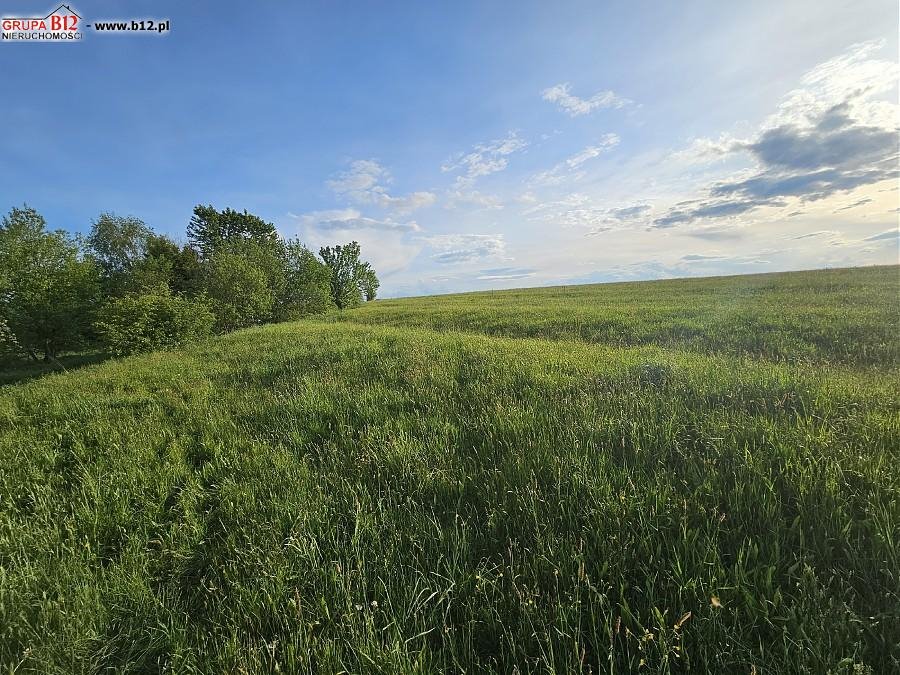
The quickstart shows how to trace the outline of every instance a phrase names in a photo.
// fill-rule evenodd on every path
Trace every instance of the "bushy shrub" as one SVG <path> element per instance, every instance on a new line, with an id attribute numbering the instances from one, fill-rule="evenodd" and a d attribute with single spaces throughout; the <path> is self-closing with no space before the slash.
<path id="1" fill-rule="evenodd" d="M 276 319 L 281 320 L 293 320 L 301 317 L 324 313 L 335 308 L 331 293 L 331 270 L 298 240 L 294 239 L 285 242 L 283 253 L 285 272 L 285 283 L 278 302 Z"/>
<path id="2" fill-rule="evenodd" d="M 166 286 L 159 286 L 137 294 L 129 294 L 113 300 L 102 308 L 95 326 L 98 334 L 111 352 L 122 355 L 175 347 L 201 338 L 210 334 L 215 322 L 215 317 L 204 299 L 187 299 L 172 295 Z"/>
<path id="3" fill-rule="evenodd" d="M 274 301 L 272 285 L 267 277 L 267 267 L 249 251 L 251 246 L 242 247 L 232 246 L 215 252 L 204 264 L 203 289 L 207 295 L 214 315 L 217 330 L 225 332 L 263 323 L 271 320 Z"/>

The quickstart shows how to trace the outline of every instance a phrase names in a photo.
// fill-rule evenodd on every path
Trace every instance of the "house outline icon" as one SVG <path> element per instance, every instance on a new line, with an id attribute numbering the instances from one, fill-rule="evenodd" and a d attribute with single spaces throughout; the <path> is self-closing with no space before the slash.
<path id="1" fill-rule="evenodd" d="M 46 19 L 61 12 L 63 10 L 70 15 L 73 15 L 80 19 L 83 18 L 76 13 L 69 5 L 65 4 L 60 4 L 59 6 L 43 18 Z"/>

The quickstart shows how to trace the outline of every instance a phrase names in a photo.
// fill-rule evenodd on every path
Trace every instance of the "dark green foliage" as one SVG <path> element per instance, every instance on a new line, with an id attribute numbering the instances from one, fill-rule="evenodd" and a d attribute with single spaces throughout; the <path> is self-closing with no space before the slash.
<path id="1" fill-rule="evenodd" d="M 128 290 L 137 291 L 143 288 L 151 288 L 161 284 L 168 286 L 174 293 L 192 295 L 200 292 L 200 261 L 195 251 L 189 247 L 180 247 L 169 238 L 163 235 L 151 235 L 148 239 L 144 257 L 133 266 Z"/>
<path id="2" fill-rule="evenodd" d="M 279 320 L 290 320 L 310 315 L 323 313 L 335 307 L 331 294 L 331 270 L 324 264 L 297 239 L 285 241 L 284 252 L 285 282 L 279 302 Z"/>
<path id="3" fill-rule="evenodd" d="M 246 211 L 240 212 L 227 208 L 221 212 L 210 206 L 197 205 L 194 209 L 194 214 L 187 229 L 188 240 L 203 258 L 211 256 L 214 252 L 227 243 L 250 241 L 264 247 L 276 247 L 279 243 L 279 237 L 274 225 Z"/>
<path id="4" fill-rule="evenodd" d="M 365 294 L 366 299 L 374 299 L 378 286 L 378 280 L 369 263 L 360 260 L 360 245 L 354 241 L 342 246 L 326 247 L 320 248 L 320 255 L 325 264 L 331 271 L 331 280 L 332 298 L 336 306 L 340 309 L 349 309 L 359 306 L 362 302 Z"/>
<path id="5" fill-rule="evenodd" d="M 61 231 L 46 232 L 44 220 L 35 210 L 26 206 L 20 209 L 14 207 L 0 224 L 0 316 L 4 323 L 5 343 L 35 358 L 39 352 L 51 360 L 61 350 L 79 347 L 88 332 L 99 294 L 99 276 L 97 266 L 92 260 L 81 258 L 76 244 Z"/>
<path id="6" fill-rule="evenodd" d="M 375 300 L 380 283 L 375 273 L 370 264 L 367 262 L 360 265 L 357 276 L 361 292 L 367 302 Z"/>
<path id="7" fill-rule="evenodd" d="M 168 286 L 160 285 L 154 288 L 146 288 L 140 293 L 131 293 L 111 301 L 100 311 L 95 327 L 106 349 L 117 356 L 176 347 L 210 335 L 216 318 L 203 299 L 189 299 L 173 296 Z"/>

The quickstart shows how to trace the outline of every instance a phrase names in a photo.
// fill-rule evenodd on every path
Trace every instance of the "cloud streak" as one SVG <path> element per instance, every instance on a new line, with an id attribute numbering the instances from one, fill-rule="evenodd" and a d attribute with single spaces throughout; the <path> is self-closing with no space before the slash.
<path id="1" fill-rule="evenodd" d="M 460 154 L 452 158 L 441 167 L 442 172 L 461 172 L 456 181 L 458 189 L 469 188 L 473 185 L 477 178 L 507 169 L 509 156 L 526 148 L 528 143 L 522 139 L 514 132 L 510 132 L 505 138 L 499 139 L 476 145 L 470 152 Z"/>
<path id="2" fill-rule="evenodd" d="M 456 264 L 469 263 L 488 260 L 508 260 L 506 253 L 506 243 L 502 234 L 451 234 L 447 235 L 437 235 L 424 239 L 435 251 L 431 256 L 434 261 L 440 264 Z"/>
<path id="3" fill-rule="evenodd" d="M 587 99 L 583 99 L 571 93 L 571 85 L 567 83 L 561 83 L 545 89 L 541 93 L 543 100 L 556 103 L 562 111 L 566 112 L 569 116 L 574 117 L 588 114 L 598 109 L 620 108 L 632 103 L 629 99 L 624 98 L 609 90 L 598 92 Z"/>
<path id="4" fill-rule="evenodd" d="M 536 174 L 528 183 L 533 186 L 542 186 L 557 185 L 578 180 L 584 176 L 584 172 L 577 170 L 585 163 L 600 156 L 616 147 L 620 142 L 620 137 L 614 133 L 607 133 L 595 143 L 586 147 L 581 151 L 558 163 L 549 170 Z"/>
<path id="5" fill-rule="evenodd" d="M 345 209 L 317 211 L 300 215 L 288 214 L 302 225 L 322 231 L 340 231 L 371 230 L 403 233 L 408 232 L 414 233 L 421 232 L 422 228 L 414 221 L 404 222 L 398 222 L 389 218 L 383 219 L 377 219 L 363 216 L 357 209 Z"/>
<path id="6" fill-rule="evenodd" d="M 385 185 L 393 181 L 390 173 L 375 160 L 354 160 L 349 169 L 328 182 L 327 185 L 338 195 L 360 204 L 372 204 L 399 214 L 406 214 L 418 209 L 432 205 L 436 200 L 436 195 L 426 191 L 418 191 L 399 197 L 390 195 Z"/>

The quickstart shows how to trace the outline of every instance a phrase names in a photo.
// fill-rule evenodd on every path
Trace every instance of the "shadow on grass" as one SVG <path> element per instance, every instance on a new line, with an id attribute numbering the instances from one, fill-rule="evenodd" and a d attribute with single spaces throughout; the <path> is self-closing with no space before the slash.
<path id="1" fill-rule="evenodd" d="M 51 362 L 40 361 L 36 362 L 28 359 L 13 357 L 0 358 L 0 386 L 23 383 L 50 373 L 62 372 L 60 366 Z M 74 370 L 84 366 L 100 363 L 110 358 L 112 355 L 100 352 L 68 354 L 58 357 L 58 361 L 67 370 Z"/>

